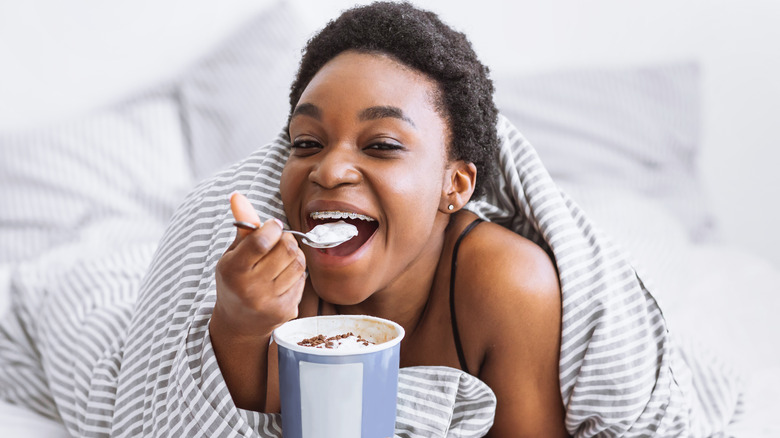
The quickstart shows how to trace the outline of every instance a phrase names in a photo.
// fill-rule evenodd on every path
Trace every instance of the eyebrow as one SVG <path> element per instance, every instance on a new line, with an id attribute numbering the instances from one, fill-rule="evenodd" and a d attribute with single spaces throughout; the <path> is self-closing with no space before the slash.
<path id="1" fill-rule="evenodd" d="M 358 116 L 359 120 L 364 121 L 380 119 L 385 117 L 396 118 L 404 121 L 416 128 L 415 123 L 407 116 L 404 113 L 400 108 L 391 106 L 376 106 L 363 109 Z"/>
<path id="2" fill-rule="evenodd" d="M 321 111 L 318 107 L 313 104 L 309 103 L 304 103 L 297 106 L 296 107 L 291 116 L 291 118 L 300 115 L 304 115 L 309 116 L 317 120 L 321 120 L 322 116 L 321 115 Z"/>
<path id="3" fill-rule="evenodd" d="M 407 116 L 404 113 L 400 108 L 392 106 L 373 106 L 360 111 L 357 118 L 361 121 L 375 120 L 388 117 L 402 120 L 408 123 L 412 126 L 416 128 L 416 124 Z M 321 121 L 322 115 L 320 108 L 313 104 L 309 103 L 304 103 L 297 106 L 293 112 L 291 118 L 301 115 L 305 115 Z"/>

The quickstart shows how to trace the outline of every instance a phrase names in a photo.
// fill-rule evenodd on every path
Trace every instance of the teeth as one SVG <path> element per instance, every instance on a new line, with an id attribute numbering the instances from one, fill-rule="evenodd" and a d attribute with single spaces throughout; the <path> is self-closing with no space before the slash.
<path id="1" fill-rule="evenodd" d="M 375 221 L 373 218 L 360 214 L 352 212 L 334 211 L 318 211 L 310 214 L 310 217 L 316 220 L 329 219 L 357 219 L 372 222 L 370 221 Z"/>

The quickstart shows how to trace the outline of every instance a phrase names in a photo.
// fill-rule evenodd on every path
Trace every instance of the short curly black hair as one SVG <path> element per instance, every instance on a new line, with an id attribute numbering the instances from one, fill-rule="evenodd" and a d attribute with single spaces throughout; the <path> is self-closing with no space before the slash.
<path id="1" fill-rule="evenodd" d="M 421 10 L 406 2 L 377 2 L 345 11 L 336 19 L 328 23 L 320 32 L 310 39 L 304 49 L 298 72 L 290 91 L 291 115 L 304 90 L 315 75 L 326 63 L 346 50 L 371 53 L 382 53 L 426 75 L 439 85 L 439 109 L 450 130 L 449 158 L 474 163 L 478 171 L 474 197 L 484 195 L 484 183 L 495 171 L 495 152 L 498 146 L 496 127 L 498 112 L 493 100 L 494 87 L 489 75 L 489 69 L 479 61 L 467 37 L 444 24 L 435 13 Z"/>

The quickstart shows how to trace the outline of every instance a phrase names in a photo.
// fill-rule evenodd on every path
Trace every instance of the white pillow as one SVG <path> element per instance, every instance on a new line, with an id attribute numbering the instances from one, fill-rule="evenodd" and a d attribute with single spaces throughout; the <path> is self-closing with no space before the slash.
<path id="1" fill-rule="evenodd" d="M 142 240 L 156 242 L 174 209 L 193 184 L 189 167 L 176 100 L 170 91 L 161 89 L 84 117 L 44 127 L 0 134 L 0 241 L 0 263 L 16 263 L 32 258 L 55 247 L 91 238 L 103 245 L 121 245 L 126 242 Z"/>
<path id="2" fill-rule="evenodd" d="M 252 151 L 277 136 L 286 121 L 289 111 L 288 94 L 299 61 L 300 51 L 306 37 L 303 27 L 292 6 L 286 2 L 279 2 L 254 17 L 223 44 L 187 72 L 178 83 L 183 117 L 191 150 L 193 171 L 197 180 L 205 178 L 248 155 Z"/>
<path id="3" fill-rule="evenodd" d="M 527 76 L 517 75 L 496 78 L 496 101 L 499 109 L 534 145 L 553 178 L 563 187 L 623 188 L 658 201 L 683 223 L 691 238 L 699 242 L 714 237 L 714 222 L 698 177 L 697 162 L 700 144 L 700 101 L 699 68 L 693 61 L 635 68 L 606 70 L 593 69 L 561 71 Z"/>

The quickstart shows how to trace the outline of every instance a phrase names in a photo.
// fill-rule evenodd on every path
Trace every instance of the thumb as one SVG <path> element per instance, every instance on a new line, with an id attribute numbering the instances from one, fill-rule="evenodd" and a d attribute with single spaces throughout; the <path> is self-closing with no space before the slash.
<path id="1" fill-rule="evenodd" d="M 236 220 L 251 223 L 257 226 L 260 226 L 261 222 L 259 217 L 249 200 L 243 195 L 237 192 L 232 192 L 230 199 L 231 212 Z M 242 229 L 238 229 L 238 236 L 242 238 L 251 233 L 251 231 Z"/>

